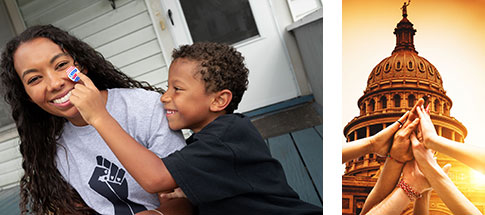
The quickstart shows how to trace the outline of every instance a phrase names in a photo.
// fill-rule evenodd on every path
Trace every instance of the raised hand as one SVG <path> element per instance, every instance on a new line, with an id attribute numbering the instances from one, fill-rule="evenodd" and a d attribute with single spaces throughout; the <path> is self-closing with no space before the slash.
<path id="1" fill-rule="evenodd" d="M 135 203 L 128 199 L 128 185 L 125 178 L 125 170 L 121 169 L 115 164 L 106 159 L 101 156 L 96 156 L 97 164 L 89 181 L 89 186 L 96 192 L 104 197 L 113 204 L 114 210 L 114 214 L 134 214 L 138 212 L 146 210 L 146 208 L 142 205 Z"/>
<path id="2" fill-rule="evenodd" d="M 425 146 L 429 148 L 432 143 L 439 137 L 432 122 L 429 114 L 428 111 L 423 108 L 423 106 L 421 106 L 417 108 L 417 112 L 420 119 L 420 127 L 422 139 L 422 141 Z"/>
<path id="3" fill-rule="evenodd" d="M 409 161 L 413 159 L 413 156 L 411 147 L 410 136 L 416 128 L 417 127 L 419 122 L 419 118 L 415 118 L 413 122 L 409 124 L 409 123 L 405 124 L 394 136 L 394 138 L 390 152 L 391 157 L 399 162 L 403 163 Z"/>
<path id="4" fill-rule="evenodd" d="M 98 90 L 92 81 L 87 76 L 80 72 L 76 73 L 80 79 L 80 82 L 74 86 L 74 88 L 71 92 L 72 94 L 70 98 L 71 103 L 78 109 L 84 120 L 88 123 L 92 125 L 98 121 L 109 115 L 106 109 L 107 96 Z"/>
<path id="5" fill-rule="evenodd" d="M 370 138 L 371 151 L 381 156 L 386 156 L 391 146 L 393 135 L 398 131 L 400 127 L 400 122 L 399 124 L 397 121 L 376 134 Z M 410 112 L 406 112 L 398 121 L 403 122 L 404 122 L 408 119 L 409 113 Z"/>

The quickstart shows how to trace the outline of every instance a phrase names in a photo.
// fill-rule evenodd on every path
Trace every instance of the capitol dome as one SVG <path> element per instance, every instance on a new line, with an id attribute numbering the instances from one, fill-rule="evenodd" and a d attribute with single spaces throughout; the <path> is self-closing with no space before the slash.
<path id="1" fill-rule="evenodd" d="M 413 27 L 413 25 L 407 18 L 407 13 L 403 10 L 403 18 L 397 25 L 393 33 L 396 35 L 396 46 L 391 56 L 384 59 L 374 67 L 368 78 L 366 91 L 371 91 L 379 86 L 385 85 L 391 81 L 394 81 L 402 79 L 402 82 L 421 83 L 421 87 L 429 88 L 434 91 L 445 92 L 443 88 L 443 82 L 439 73 L 435 66 L 426 59 L 418 55 L 418 52 L 415 50 L 414 45 L 413 37 L 416 31 Z"/>

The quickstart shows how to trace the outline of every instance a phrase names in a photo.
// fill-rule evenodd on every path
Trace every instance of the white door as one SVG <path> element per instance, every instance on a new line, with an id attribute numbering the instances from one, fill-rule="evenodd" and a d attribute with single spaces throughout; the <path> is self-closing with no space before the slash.
<path id="1" fill-rule="evenodd" d="M 191 34 L 197 32 L 206 31 L 210 36 L 212 32 L 208 29 L 194 29 L 201 26 L 186 24 L 202 21 L 196 17 L 214 16 L 214 19 L 208 21 L 220 21 L 228 23 L 226 27 L 231 28 L 228 20 L 234 18 L 238 22 L 253 22 L 257 29 L 256 33 L 250 31 L 247 37 L 231 43 L 236 49 L 242 53 L 245 58 L 247 67 L 250 71 L 249 78 L 249 86 L 239 106 L 238 112 L 243 112 L 259 108 L 282 101 L 293 98 L 299 95 L 298 87 L 294 75 L 291 63 L 288 56 L 287 51 L 277 26 L 269 0 L 249 0 L 249 4 L 248 11 L 250 16 L 246 16 L 238 20 L 229 14 L 225 14 L 227 18 L 217 17 L 223 7 L 229 7 L 240 4 L 247 4 L 248 0 L 209 0 L 205 1 L 191 0 L 161 0 L 161 5 L 167 19 L 167 28 L 171 32 L 175 45 L 192 44 L 194 40 Z M 205 9 L 199 9 L 205 6 L 200 4 L 209 4 L 212 6 Z M 203 24 L 209 28 L 217 24 L 205 23 Z M 201 14 L 194 15 L 194 9 Z M 192 13 L 184 15 L 184 11 L 189 11 Z M 201 36 L 196 33 L 195 37 Z"/>

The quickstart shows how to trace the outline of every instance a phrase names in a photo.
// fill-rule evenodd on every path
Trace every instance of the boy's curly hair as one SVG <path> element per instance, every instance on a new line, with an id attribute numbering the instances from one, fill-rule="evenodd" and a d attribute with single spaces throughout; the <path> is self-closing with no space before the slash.
<path id="1" fill-rule="evenodd" d="M 231 103 L 225 109 L 226 113 L 233 113 L 241 100 L 244 93 L 247 89 L 248 81 L 248 75 L 249 71 L 244 64 L 244 57 L 234 48 L 228 45 L 224 44 L 209 42 L 198 42 L 191 45 L 184 45 L 173 51 L 172 56 L 173 60 L 180 58 L 185 58 L 191 60 L 199 61 L 199 69 L 197 72 L 201 75 L 202 79 L 205 83 L 206 92 L 216 92 L 224 89 L 228 89 L 233 93 Z"/>

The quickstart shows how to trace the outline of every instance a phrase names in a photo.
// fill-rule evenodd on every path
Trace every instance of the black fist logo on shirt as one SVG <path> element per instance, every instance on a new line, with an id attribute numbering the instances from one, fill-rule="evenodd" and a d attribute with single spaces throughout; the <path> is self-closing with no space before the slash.
<path id="1" fill-rule="evenodd" d="M 126 171 L 115 164 L 111 162 L 105 158 L 101 156 L 96 157 L 97 164 L 89 181 L 89 186 L 95 191 L 99 194 L 104 197 L 112 203 L 114 207 L 114 214 L 135 214 L 138 212 L 146 210 L 146 208 L 142 205 L 135 203 L 128 199 L 128 184 L 125 178 Z"/>

